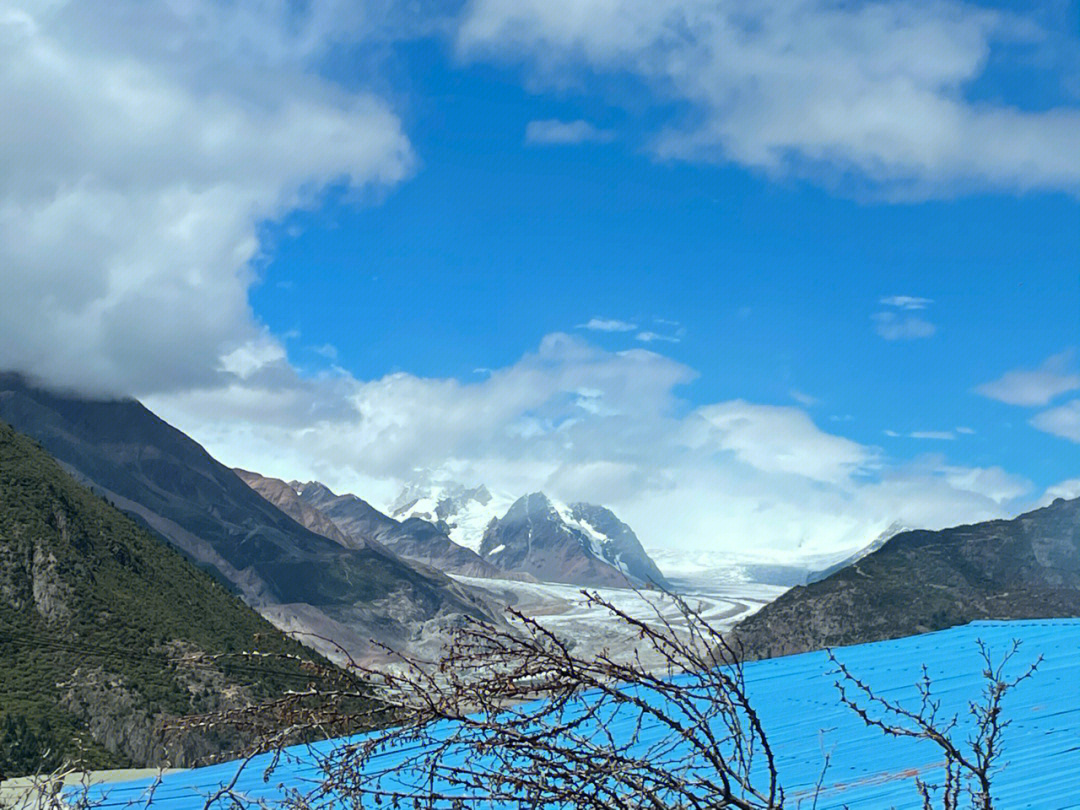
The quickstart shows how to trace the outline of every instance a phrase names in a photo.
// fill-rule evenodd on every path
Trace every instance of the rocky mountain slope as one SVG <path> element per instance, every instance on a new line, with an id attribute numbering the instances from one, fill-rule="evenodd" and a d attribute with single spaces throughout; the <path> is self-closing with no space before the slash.
<path id="1" fill-rule="evenodd" d="M 602 559 L 615 566 L 633 582 L 640 584 L 651 584 L 667 589 L 670 585 L 654 562 L 648 555 L 633 530 L 610 510 L 604 507 L 585 503 L 578 503 L 569 505 L 569 517 L 591 537 L 591 547 L 597 549 Z"/>
<path id="2" fill-rule="evenodd" d="M 133 400 L 94 400 L 42 390 L 11 373 L 0 375 L 0 417 L 42 443 L 48 451 L 97 492 L 171 542 L 198 563 L 217 572 L 266 617 L 285 630 L 309 632 L 332 638 L 360 659 L 379 655 L 369 640 L 373 638 L 394 648 L 417 648 L 438 642 L 443 628 L 463 614 L 490 621 L 502 621 L 500 609 L 475 592 L 430 569 L 421 568 L 376 545 L 346 547 L 304 527 L 250 488 L 231 470 L 213 459 L 202 447 Z"/>
<path id="3" fill-rule="evenodd" d="M 294 489 L 301 503 L 316 510 L 330 520 L 352 541 L 360 543 L 368 542 L 397 525 L 397 521 L 391 518 L 354 494 L 349 493 L 340 495 L 336 494 L 323 484 L 317 481 L 305 482 L 292 481 L 288 484 Z"/>
<path id="4" fill-rule="evenodd" d="M 980 619 L 1006 619 L 1080 616 L 1080 499 L 1058 500 L 1048 506 L 1017 517 L 935 531 L 907 531 L 892 537 L 878 550 L 818 582 L 794 588 L 739 624 L 733 631 L 749 657 L 770 657 L 823 648 L 894 638 L 939 629 Z"/>
<path id="5" fill-rule="evenodd" d="M 564 509 L 560 509 L 542 493 L 533 493 L 517 500 L 504 516 L 491 522 L 482 539 L 480 553 L 487 560 L 505 569 L 523 570 L 543 581 L 605 587 L 628 587 L 631 583 L 626 573 L 602 557 L 599 537 Z"/>
<path id="6" fill-rule="evenodd" d="M 507 577 L 507 573 L 480 558 L 476 553 L 454 543 L 434 525 L 416 518 L 400 521 L 389 517 L 355 495 L 349 494 L 338 495 L 319 482 L 285 482 L 238 469 L 238 474 L 252 487 L 276 504 L 283 505 L 290 515 L 298 516 L 304 525 L 349 547 L 363 548 L 368 547 L 389 549 L 394 554 L 444 573 L 473 577 Z"/>
<path id="7" fill-rule="evenodd" d="M 346 547 L 364 548 L 363 540 L 357 544 L 332 521 L 319 510 L 302 501 L 293 486 L 279 479 L 268 478 L 254 472 L 234 467 L 234 472 L 249 486 L 291 518 L 306 528 Z"/>
<path id="8" fill-rule="evenodd" d="M 886 542 L 898 534 L 912 530 L 898 522 L 894 522 L 867 545 L 839 561 L 819 570 L 812 570 L 808 572 L 804 583 L 798 584 L 808 584 L 823 580 L 835 573 L 855 563 L 884 546 Z"/>
<path id="9" fill-rule="evenodd" d="M 57 766 L 63 758 L 78 757 L 92 767 L 123 766 L 190 765 L 239 746 L 240 738 L 224 730 L 166 734 L 164 721 L 189 714 L 243 706 L 305 684 L 311 678 L 296 663 L 281 660 L 225 659 L 210 661 L 196 657 L 256 650 L 307 657 L 314 654 L 287 638 L 207 574 L 71 478 L 38 444 L 0 423 L 0 775 L 9 776 Z"/>
<path id="10" fill-rule="evenodd" d="M 439 528 L 420 518 L 410 518 L 378 534 L 379 540 L 404 557 L 424 563 L 445 572 L 462 576 L 533 581 L 533 577 L 516 570 L 504 570 L 483 559 L 476 553 L 451 541 Z"/>

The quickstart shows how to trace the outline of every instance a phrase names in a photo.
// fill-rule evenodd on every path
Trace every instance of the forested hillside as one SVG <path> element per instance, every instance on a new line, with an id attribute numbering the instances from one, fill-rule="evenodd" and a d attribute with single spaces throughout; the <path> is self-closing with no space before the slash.
<path id="1" fill-rule="evenodd" d="M 283 635 L 214 579 L 72 479 L 40 446 L 0 421 L 0 774 L 8 776 L 58 764 L 65 757 L 80 757 L 92 766 L 190 764 L 235 747 L 241 740 L 229 731 L 171 734 L 163 728 L 169 718 L 249 704 L 309 681 L 297 662 L 232 656 L 209 662 L 205 657 L 254 650 L 314 657 L 310 651 Z"/>

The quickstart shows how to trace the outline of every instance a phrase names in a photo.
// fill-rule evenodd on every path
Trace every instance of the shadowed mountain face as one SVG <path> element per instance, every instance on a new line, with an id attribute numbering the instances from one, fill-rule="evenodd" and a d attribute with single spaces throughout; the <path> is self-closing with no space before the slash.
<path id="1" fill-rule="evenodd" d="M 311 652 L 288 639 L 206 573 L 73 480 L 41 447 L 0 421 L 0 735 L 0 773 L 10 776 L 58 766 L 62 757 L 78 756 L 94 767 L 122 766 L 191 765 L 224 751 L 237 751 L 248 740 L 227 728 L 166 733 L 161 722 L 188 714 L 241 707 L 308 683 L 311 677 L 293 659 L 229 659 L 226 654 L 251 649 L 306 658 Z M 227 657 L 197 663 L 199 654 Z M 183 654 L 186 666 L 174 663 Z"/>
<path id="2" fill-rule="evenodd" d="M 247 470 L 234 468 L 234 472 L 251 488 L 302 526 L 345 547 L 365 548 L 363 541 L 355 542 L 344 533 L 327 517 L 319 510 L 303 502 L 293 487 L 280 479 L 268 478 Z"/>
<path id="3" fill-rule="evenodd" d="M 371 654 L 370 637 L 397 648 L 411 644 L 427 631 L 459 614 L 500 622 L 499 612 L 481 597 L 436 572 L 411 565 L 380 546 L 348 547 L 308 530 L 245 484 L 233 471 L 214 460 L 202 447 L 133 400 L 91 400 L 34 388 L 17 375 L 0 376 L 0 417 L 34 438 L 81 479 L 206 567 L 216 570 L 251 603 L 279 626 L 332 637 L 360 658 Z"/>
<path id="4" fill-rule="evenodd" d="M 451 541 L 443 531 L 436 526 L 420 518 L 410 518 L 379 534 L 379 539 L 398 554 L 424 563 L 443 571 L 469 577 L 498 578 L 526 581 L 534 581 L 534 577 L 515 571 L 505 571 L 484 560 L 475 552 Z"/>
<path id="5" fill-rule="evenodd" d="M 645 551 L 633 530 L 610 510 L 604 507 L 585 503 L 576 503 L 569 507 L 571 517 L 584 528 L 600 535 L 599 549 L 602 556 L 606 561 L 618 568 L 633 581 L 642 584 L 670 588 L 669 584 L 659 569 Z"/>
<path id="6" fill-rule="evenodd" d="M 935 531 L 906 531 L 891 538 L 878 550 L 818 582 L 792 589 L 738 625 L 734 632 L 749 657 L 770 657 L 836 646 L 888 639 L 939 629 L 981 619 L 1080 617 L 1080 499 L 1058 500 L 1051 505 L 1017 517 Z"/>
<path id="7" fill-rule="evenodd" d="M 397 526 L 397 522 L 354 494 L 337 495 L 322 483 L 313 481 L 305 483 L 295 482 L 288 484 L 293 487 L 302 503 L 317 510 L 329 519 L 347 536 L 358 543 L 375 539 L 381 534 Z"/>
<path id="8" fill-rule="evenodd" d="M 442 572 L 472 577 L 526 579 L 532 578 L 516 572 L 507 572 L 485 561 L 473 551 L 453 542 L 440 527 L 416 517 L 400 521 L 386 515 L 355 495 L 349 494 L 337 495 L 320 482 L 299 483 L 294 481 L 287 485 L 295 491 L 300 502 L 304 507 L 315 510 L 329 520 L 354 543 L 380 544 L 401 556 L 422 563 Z"/>
<path id="9" fill-rule="evenodd" d="M 480 552 L 484 559 L 508 570 L 522 570 L 544 581 L 594 586 L 627 587 L 630 583 L 625 574 L 602 558 L 597 540 L 576 522 L 568 522 L 543 493 L 533 493 L 517 500 L 503 518 L 491 522 L 483 536 Z"/>

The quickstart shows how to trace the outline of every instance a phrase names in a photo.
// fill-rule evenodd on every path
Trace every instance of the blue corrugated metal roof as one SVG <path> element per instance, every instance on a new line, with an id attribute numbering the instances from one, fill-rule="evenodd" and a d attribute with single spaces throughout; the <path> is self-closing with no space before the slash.
<path id="1" fill-rule="evenodd" d="M 926 664 L 944 712 L 965 714 L 968 700 L 977 697 L 982 685 L 982 664 L 975 641 L 983 638 L 996 657 L 1004 653 L 1015 637 L 1024 643 L 1013 663 L 1018 671 L 1040 654 L 1045 658 L 1036 675 L 1007 696 L 1003 714 L 1013 724 L 1006 730 L 1003 767 L 994 780 L 995 795 L 1002 810 L 1080 808 L 1080 619 L 1002 622 L 981 622 L 915 637 L 844 648 L 836 656 L 884 697 L 915 707 L 922 664 Z M 926 741 L 886 738 L 838 704 L 831 664 L 823 653 L 810 653 L 746 664 L 747 686 L 771 742 L 790 808 L 811 795 L 820 775 L 825 751 L 832 752 L 819 810 L 918 809 L 922 807 L 913 782 L 916 775 L 936 781 L 943 760 L 936 747 Z M 270 754 L 252 759 L 235 781 L 235 791 L 253 800 L 275 801 L 289 788 L 305 792 L 317 786 L 321 772 L 314 761 L 342 742 L 327 742 L 288 749 L 272 768 Z M 236 762 L 169 774 L 155 787 L 149 805 L 158 810 L 203 806 L 208 796 L 237 776 Z M 96 788 L 93 797 L 106 807 L 147 806 L 148 780 Z M 401 753 L 381 754 L 383 767 Z"/>

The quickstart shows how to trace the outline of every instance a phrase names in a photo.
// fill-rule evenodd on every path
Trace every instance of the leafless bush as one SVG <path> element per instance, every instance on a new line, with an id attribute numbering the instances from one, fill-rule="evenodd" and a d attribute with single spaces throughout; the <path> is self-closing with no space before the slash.
<path id="1" fill-rule="evenodd" d="M 459 808 L 501 807 L 600 810 L 694 808 L 760 810 L 782 807 L 784 798 L 769 743 L 747 694 L 741 661 L 727 641 L 681 598 L 673 596 L 685 625 L 676 630 L 658 609 L 654 621 L 646 622 L 627 614 L 597 594 L 585 594 L 591 606 L 609 611 L 637 631 L 641 645 L 664 662 L 659 669 L 644 666 L 639 657 L 623 663 L 604 654 L 586 658 L 576 655 L 571 644 L 515 610 L 512 630 L 469 621 L 457 631 L 443 658 L 433 666 L 400 657 L 397 672 L 363 671 L 399 722 L 394 727 L 336 749 L 321 760 L 325 781 L 316 792 L 291 797 L 293 808 L 312 808 L 331 798 L 350 807 Z"/>
<path id="2" fill-rule="evenodd" d="M 89 774 L 68 761 L 58 767 L 50 770 L 39 770 L 33 774 L 4 783 L 4 790 L 0 792 L 0 810 L 87 810 L 90 806 L 86 798 L 89 788 Z"/>
<path id="3" fill-rule="evenodd" d="M 289 808 L 293 810 L 388 807 L 409 810 L 467 810 L 487 808 L 582 810 L 779 810 L 786 805 L 772 748 L 749 696 L 739 651 L 682 598 L 672 595 L 679 618 L 670 620 L 657 605 L 648 621 L 630 615 L 599 595 L 585 594 L 591 607 L 609 612 L 638 634 L 638 654 L 632 657 L 576 654 L 573 644 L 513 609 L 513 621 L 504 629 L 469 620 L 458 628 L 440 661 L 426 662 L 398 656 L 392 671 L 367 669 L 351 661 L 344 670 L 305 662 L 312 682 L 264 704 L 182 720 L 186 728 L 237 727 L 255 740 L 230 779 L 203 795 L 205 808 Z M 979 642 L 986 680 L 980 699 L 970 702 L 971 730 L 965 740 L 959 717 L 943 714 L 924 667 L 917 709 L 911 710 L 880 696 L 831 653 L 841 703 L 888 736 L 932 740 L 945 754 L 943 783 L 916 782 L 925 809 L 958 810 L 964 797 L 978 810 L 992 810 L 991 783 L 1007 723 L 1000 714 L 1003 697 L 1037 670 L 1038 660 L 1016 678 L 1003 674 L 1019 648 L 1018 641 L 996 666 L 985 644 Z M 258 799 L 237 788 L 245 769 L 258 768 L 268 782 L 283 759 L 295 756 L 289 784 Z M 823 768 L 815 790 L 798 804 L 817 807 L 832 754 L 822 747 Z M 375 725 L 377 730 L 289 752 L 286 744 L 336 737 Z M 137 806 L 152 805 L 152 788 Z"/>
<path id="4" fill-rule="evenodd" d="M 991 786 L 992 776 L 1002 753 L 1002 734 L 1011 722 L 1001 718 L 1002 702 L 1007 693 L 1034 674 L 1042 659 L 1041 655 L 1018 676 L 1005 678 L 1005 668 L 1018 652 L 1021 642 L 1015 639 L 1010 648 L 995 665 L 986 643 L 979 639 L 978 644 L 983 665 L 984 686 L 979 700 L 969 702 L 968 711 L 974 725 L 964 738 L 960 728 L 960 716 L 942 714 L 940 701 L 933 697 L 931 679 L 925 666 L 918 687 L 920 702 L 917 710 L 908 709 L 877 694 L 872 687 L 857 677 L 829 651 L 829 658 L 835 666 L 836 684 L 842 703 L 857 714 L 868 726 L 879 729 L 888 736 L 929 740 L 935 744 L 945 756 L 942 784 L 929 784 L 917 778 L 916 782 L 925 810 L 933 810 L 935 798 L 939 798 L 942 810 L 957 810 L 964 795 L 977 810 L 993 810 Z"/>

